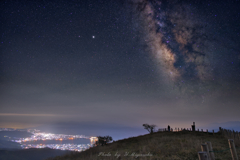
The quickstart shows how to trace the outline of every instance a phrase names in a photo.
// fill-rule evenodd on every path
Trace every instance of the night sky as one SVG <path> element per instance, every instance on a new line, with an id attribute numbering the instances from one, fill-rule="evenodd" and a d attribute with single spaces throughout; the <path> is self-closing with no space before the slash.
<path id="1" fill-rule="evenodd" d="M 214 123 L 224 123 L 235 121 L 235 128 L 240 126 L 240 9 L 240 0 L 218 1 L 184 1 L 128 0 L 124 1 L 114 0 L 44 1 L 6 0 L 0 2 L 1 22 L 0 61 L 0 127 L 25 128 L 57 123 L 85 123 L 108 124 L 109 126 L 142 127 L 143 123 L 155 124 L 160 128 L 166 127 L 169 123 L 172 127 L 190 127 L 193 121 L 200 126 L 208 126 Z"/>

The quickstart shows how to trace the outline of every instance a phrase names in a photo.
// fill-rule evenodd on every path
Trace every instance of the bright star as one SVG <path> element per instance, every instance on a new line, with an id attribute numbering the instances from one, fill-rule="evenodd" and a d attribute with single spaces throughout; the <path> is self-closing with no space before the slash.
<path id="1" fill-rule="evenodd" d="M 95 37 L 96 36 L 92 36 L 93 40 Z"/>

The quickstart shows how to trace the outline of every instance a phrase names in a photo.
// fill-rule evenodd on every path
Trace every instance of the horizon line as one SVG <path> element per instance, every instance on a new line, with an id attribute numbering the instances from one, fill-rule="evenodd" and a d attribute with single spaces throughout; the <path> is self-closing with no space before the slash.
<path id="1" fill-rule="evenodd" d="M 50 117 L 57 116 L 61 116 L 63 115 L 49 114 L 28 114 L 14 113 L 0 113 L 0 116 L 39 116 L 46 117 L 44 116 Z"/>

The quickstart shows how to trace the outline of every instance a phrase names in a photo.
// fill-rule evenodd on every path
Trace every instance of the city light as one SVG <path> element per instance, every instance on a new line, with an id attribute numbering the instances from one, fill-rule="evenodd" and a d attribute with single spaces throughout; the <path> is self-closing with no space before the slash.
<path id="1" fill-rule="evenodd" d="M 93 146 L 98 139 L 97 137 L 89 137 L 82 135 L 74 135 L 56 134 L 50 133 L 40 132 L 40 130 L 34 129 L 30 129 L 26 130 L 20 130 L 29 132 L 33 134 L 31 137 L 23 138 L 17 138 L 10 140 L 12 141 L 21 144 L 21 148 L 23 149 L 36 148 L 45 148 L 47 147 L 52 149 L 67 150 L 72 151 L 76 151 L 80 152 L 85 150 Z M 76 144 L 70 143 L 62 144 L 28 144 L 31 142 L 51 140 L 61 141 L 66 140 L 70 140 L 79 139 L 82 138 L 88 139 L 90 140 L 90 144 Z M 0 131 L 21 131 L 19 130 L 7 128 L 0 128 Z M 25 142 L 28 142 L 26 145 Z"/>

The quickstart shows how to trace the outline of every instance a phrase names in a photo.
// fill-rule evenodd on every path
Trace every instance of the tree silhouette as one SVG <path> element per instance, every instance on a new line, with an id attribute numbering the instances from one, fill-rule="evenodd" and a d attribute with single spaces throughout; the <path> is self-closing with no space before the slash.
<path id="1" fill-rule="evenodd" d="M 156 125 L 143 124 L 144 128 L 145 129 L 149 131 L 149 133 L 153 133 L 155 129 Z"/>
<path id="2" fill-rule="evenodd" d="M 98 136 L 98 141 L 96 141 L 96 145 L 101 145 L 101 146 L 105 145 L 110 142 L 112 141 L 112 137 L 110 136 L 105 136 L 101 137 L 103 136 Z"/>

